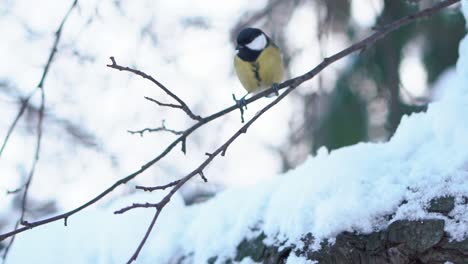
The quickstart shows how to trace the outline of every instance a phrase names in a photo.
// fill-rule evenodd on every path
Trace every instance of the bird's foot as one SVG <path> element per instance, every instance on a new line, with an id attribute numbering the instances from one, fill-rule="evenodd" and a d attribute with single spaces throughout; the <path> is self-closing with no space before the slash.
<path id="1" fill-rule="evenodd" d="M 236 98 L 234 94 L 233 95 L 233 99 L 236 103 L 236 104 L 240 109 L 244 109 L 244 107 L 247 111 L 247 107 L 246 96 L 249 94 L 244 95 L 243 97 L 238 100 Z"/>
<path id="2" fill-rule="evenodd" d="M 241 99 L 239 99 L 238 103 L 241 108 L 243 108 L 241 107 L 245 108 L 245 110 L 247 110 L 247 106 L 246 97 L 248 95 L 243 96 Z"/>
<path id="3" fill-rule="evenodd" d="M 245 98 L 248 94 L 247 94 L 240 99 L 238 101 L 233 93 L 232 95 L 233 99 L 236 103 L 236 104 L 240 111 L 241 115 L 241 122 L 244 123 L 244 107 L 247 111 L 247 104 Z"/>
<path id="4" fill-rule="evenodd" d="M 278 83 L 273 83 L 271 87 L 276 96 L 279 96 L 279 88 L 280 88 Z"/>

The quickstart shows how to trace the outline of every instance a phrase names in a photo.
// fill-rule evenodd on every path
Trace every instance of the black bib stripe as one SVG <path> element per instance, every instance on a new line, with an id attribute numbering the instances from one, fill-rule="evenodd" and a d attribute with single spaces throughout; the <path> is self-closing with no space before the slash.
<path id="1" fill-rule="evenodd" d="M 261 79 L 259 69 L 260 71 L 260 66 L 258 62 L 253 62 L 252 64 L 251 62 L 255 78 L 257 82 L 257 86 L 259 87 L 261 83 L 262 80 Z"/>

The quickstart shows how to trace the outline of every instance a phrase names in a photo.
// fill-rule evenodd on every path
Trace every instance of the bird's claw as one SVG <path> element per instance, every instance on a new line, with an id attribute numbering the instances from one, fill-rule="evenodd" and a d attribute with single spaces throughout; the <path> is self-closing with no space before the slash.
<path id="1" fill-rule="evenodd" d="M 243 110 L 245 108 L 247 111 L 247 106 L 246 97 L 248 94 L 244 96 L 238 100 L 236 98 L 234 94 L 233 95 L 233 99 L 236 103 L 236 104 L 239 108 L 239 109 Z"/>
<path id="2" fill-rule="evenodd" d="M 247 96 L 242 97 L 241 99 L 239 99 L 237 103 L 238 103 L 239 107 L 244 108 L 247 110 L 247 103 L 245 97 Z"/>
<path id="3" fill-rule="evenodd" d="M 276 96 L 279 96 L 279 88 L 280 88 L 278 83 L 273 83 L 271 87 Z"/>

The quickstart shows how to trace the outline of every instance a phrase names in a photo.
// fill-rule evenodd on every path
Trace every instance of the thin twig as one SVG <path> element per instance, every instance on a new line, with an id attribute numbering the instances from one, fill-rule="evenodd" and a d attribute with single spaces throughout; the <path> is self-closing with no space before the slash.
<path id="1" fill-rule="evenodd" d="M 27 107 L 31 98 L 39 89 L 43 89 L 45 81 L 51 65 L 54 57 L 57 51 L 57 47 L 61 37 L 62 32 L 64 25 L 73 9 L 74 9 L 78 2 L 78 0 L 74 0 L 74 1 L 64 17 L 61 22 L 60 25 L 55 33 L 55 39 L 50 53 L 46 64 L 42 73 L 41 78 L 38 84 L 34 89 L 26 98 L 22 100 L 21 104 L 20 109 L 14 120 L 9 128 L 6 136 L 4 140 L 0 149 L 0 157 L 6 145 L 11 135 L 17 124 L 17 123 L 24 113 L 24 111 Z"/>
<path id="2" fill-rule="evenodd" d="M 150 75 L 143 72 L 139 70 L 130 68 L 131 67 L 125 67 L 117 64 L 114 57 L 112 55 L 110 58 L 112 64 L 108 64 L 107 67 L 108 67 L 119 70 L 120 71 L 126 71 L 131 72 L 144 78 L 149 80 L 155 84 L 160 88 L 167 94 L 179 103 L 179 107 L 175 107 L 181 109 L 191 118 L 197 121 L 201 121 L 202 117 L 193 113 L 185 102 L 179 97 L 172 92 L 161 83 L 155 79 Z"/>
<path id="3" fill-rule="evenodd" d="M 134 188 L 148 192 L 152 192 L 158 190 L 164 190 L 168 188 L 176 186 L 182 180 L 178 180 L 174 181 L 164 185 L 152 187 L 141 186 L 137 186 Z M 207 178 L 206 177 L 203 172 L 202 170 L 200 173 L 199 172 L 201 178 L 204 182 L 208 182 Z"/>
<path id="4" fill-rule="evenodd" d="M 8 195 L 19 193 L 22 189 L 24 187 L 22 186 L 20 187 L 19 187 L 13 190 L 7 190 L 6 193 Z"/>
<path id="5" fill-rule="evenodd" d="M 10 126 L 8 130 L 4 140 L 0 149 L 0 158 L 6 146 L 8 141 L 22 115 L 24 114 L 25 109 L 26 109 L 30 99 L 31 95 L 26 98 L 21 100 L 21 105 L 17 115 L 16 116 L 14 120 Z M 35 88 L 34 93 L 36 90 Z"/>
<path id="6" fill-rule="evenodd" d="M 150 132 L 160 132 L 162 131 L 171 133 L 175 135 L 179 135 L 183 134 L 184 131 L 178 131 L 170 129 L 163 127 L 160 127 L 156 128 L 146 128 L 139 130 L 127 130 L 128 133 L 133 134 L 139 134 L 141 137 L 146 132 L 152 133 Z"/>
<path id="7" fill-rule="evenodd" d="M 20 224 L 28 223 L 25 221 L 25 217 L 27 209 L 27 201 L 29 190 L 36 168 L 39 158 L 40 148 L 42 136 L 42 129 L 45 101 L 45 97 L 44 90 L 45 89 L 41 88 L 41 104 L 39 113 L 39 117 L 37 125 L 37 137 L 35 155 L 32 166 L 29 172 L 26 182 L 22 188 L 23 189 L 18 189 L 18 192 L 22 190 L 23 192 L 21 203 L 21 212 L 19 220 L 15 223 L 15 231 L 19 227 L 19 223 Z M 15 236 L 12 236 L 10 240 L 5 249 L 2 257 L 3 263 L 5 263 L 10 249 L 13 244 L 15 240 Z"/>
<path id="8" fill-rule="evenodd" d="M 181 181 L 179 180 L 175 180 L 177 181 L 174 181 L 165 185 L 153 187 L 136 186 L 135 188 L 138 189 L 145 191 L 150 192 L 157 190 L 164 190 L 170 187 L 172 187 L 176 185 Z"/>
<path id="9" fill-rule="evenodd" d="M 49 70 L 54 57 L 58 49 L 57 49 L 61 36 L 64 26 L 69 16 L 78 3 L 78 0 L 74 0 L 61 22 L 59 27 L 55 33 L 55 40 L 50 54 L 46 65 L 44 70 L 40 81 L 38 85 L 38 87 L 43 88 L 45 80 Z"/>
<path id="10" fill-rule="evenodd" d="M 177 108 L 181 109 L 182 107 L 182 106 L 174 104 L 166 103 L 159 102 L 158 100 L 145 96 L 144 98 L 159 105 L 160 106 L 175 108 Z"/>
<path id="11" fill-rule="evenodd" d="M 208 181 L 204 174 L 202 170 L 199 172 L 199 174 L 201 178 L 204 182 L 208 182 Z"/>
<path id="12" fill-rule="evenodd" d="M 148 133 L 155 132 L 159 132 L 164 131 L 162 132 L 167 132 L 171 133 L 175 135 L 180 135 L 184 133 L 184 131 L 179 131 L 167 128 L 165 125 L 165 120 L 163 120 L 162 123 L 161 127 L 155 128 L 146 128 L 139 130 L 133 130 L 135 131 L 130 130 L 126 131 L 131 134 L 138 134 L 142 137 L 145 132 L 150 132 Z"/>
<path id="13" fill-rule="evenodd" d="M 160 206 L 158 202 L 157 204 L 151 203 L 135 203 L 131 205 L 132 206 L 125 207 L 114 212 L 114 214 L 122 214 L 132 209 L 141 208 L 154 208 L 158 209 Z"/>
<path id="14" fill-rule="evenodd" d="M 142 240 L 138 246 L 137 250 L 135 252 L 132 256 L 127 262 L 127 264 L 129 264 L 136 260 L 137 258 L 139 253 L 143 247 L 153 228 L 158 218 L 161 211 L 161 209 L 156 209 L 155 215 L 154 216 Z"/>
<path id="15" fill-rule="evenodd" d="M 16 236 L 12 236 L 11 238 L 3 250 L 2 261 L 4 263 L 6 263 L 7 257 L 12 245 L 13 245 Z M 20 220 L 17 220 L 14 229 L 16 230 L 19 226 L 20 224 Z"/>
<path id="16" fill-rule="evenodd" d="M 168 154 L 178 143 L 182 143 L 189 135 L 200 127 L 228 113 L 238 109 L 238 106 L 235 104 L 229 107 L 202 119 L 184 132 L 183 134 L 176 139 L 164 150 L 156 157 L 143 165 L 140 169 L 114 183 L 114 184 L 92 199 L 76 208 L 61 214 L 41 220 L 35 222 L 31 222 L 26 226 L 0 235 L 0 241 L 17 234 L 32 228 L 60 220 L 64 220 L 78 212 L 86 208 L 100 200 L 119 186 L 127 183 L 156 163 Z M 405 17 L 392 23 L 382 31 L 375 32 L 371 35 L 363 40 L 353 45 L 326 59 L 320 64 L 312 70 L 298 77 L 285 81 L 279 85 L 279 89 L 283 89 L 290 86 L 295 87 L 310 79 L 320 72 L 326 67 L 332 63 L 350 54 L 360 50 L 383 38 L 389 33 L 407 24 L 420 18 L 429 16 L 447 7 L 459 2 L 461 0 L 446 0 L 437 4 L 430 8 L 421 11 L 413 15 Z M 273 92 L 273 89 L 267 89 L 246 100 L 246 104 L 253 102 Z M 172 189 L 168 195 L 172 196 L 179 188 L 190 179 L 185 177 Z M 214 157 L 214 153 L 208 156 L 209 158 Z M 154 223 L 157 219 L 157 215 L 155 214 Z M 152 224 L 147 233 L 151 232 Z M 278 98 L 283 98 L 281 94 Z"/>
<path id="17" fill-rule="evenodd" d="M 41 147 L 42 134 L 43 130 L 43 122 L 45 103 L 45 93 L 43 88 L 41 88 L 41 103 L 39 111 L 39 116 L 37 126 L 37 136 L 35 152 L 33 163 L 23 190 L 23 195 L 21 205 L 21 213 L 20 222 L 24 222 L 25 214 L 27 210 L 27 197 L 32 180 L 35 173 L 36 167 L 39 160 L 39 156 Z"/>
<path id="18" fill-rule="evenodd" d="M 33 162 L 23 189 L 23 193 L 21 201 L 21 213 L 20 218 L 15 225 L 14 230 L 18 230 L 19 224 L 22 224 L 26 222 L 25 217 L 27 209 L 27 200 L 29 191 L 36 169 L 39 160 L 43 130 L 43 122 L 45 107 L 45 95 L 44 84 L 54 57 L 58 49 L 57 49 L 62 33 L 63 28 L 69 16 L 78 3 L 78 0 L 74 0 L 74 1 L 63 18 L 55 34 L 55 39 L 53 44 L 46 64 L 39 82 L 37 86 L 29 96 L 23 101 L 19 111 L 14 121 L 10 127 L 0 150 L 0 156 L 4 149 L 8 140 L 18 121 L 20 119 L 29 103 L 30 100 L 37 90 L 40 90 L 41 98 L 36 131 L 36 141 L 35 152 Z M 14 241 L 15 236 L 13 235 L 6 248 L 2 257 L 4 263 L 5 263 L 10 249 Z"/>

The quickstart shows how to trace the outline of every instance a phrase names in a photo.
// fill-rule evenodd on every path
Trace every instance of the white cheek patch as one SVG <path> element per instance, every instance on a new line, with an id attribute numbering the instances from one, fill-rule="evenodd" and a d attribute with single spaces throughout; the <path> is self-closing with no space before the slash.
<path id="1" fill-rule="evenodd" d="M 258 36 L 252 41 L 248 44 L 246 45 L 249 49 L 254 50 L 261 50 L 265 48 L 267 44 L 267 40 L 264 34 L 262 34 Z"/>

